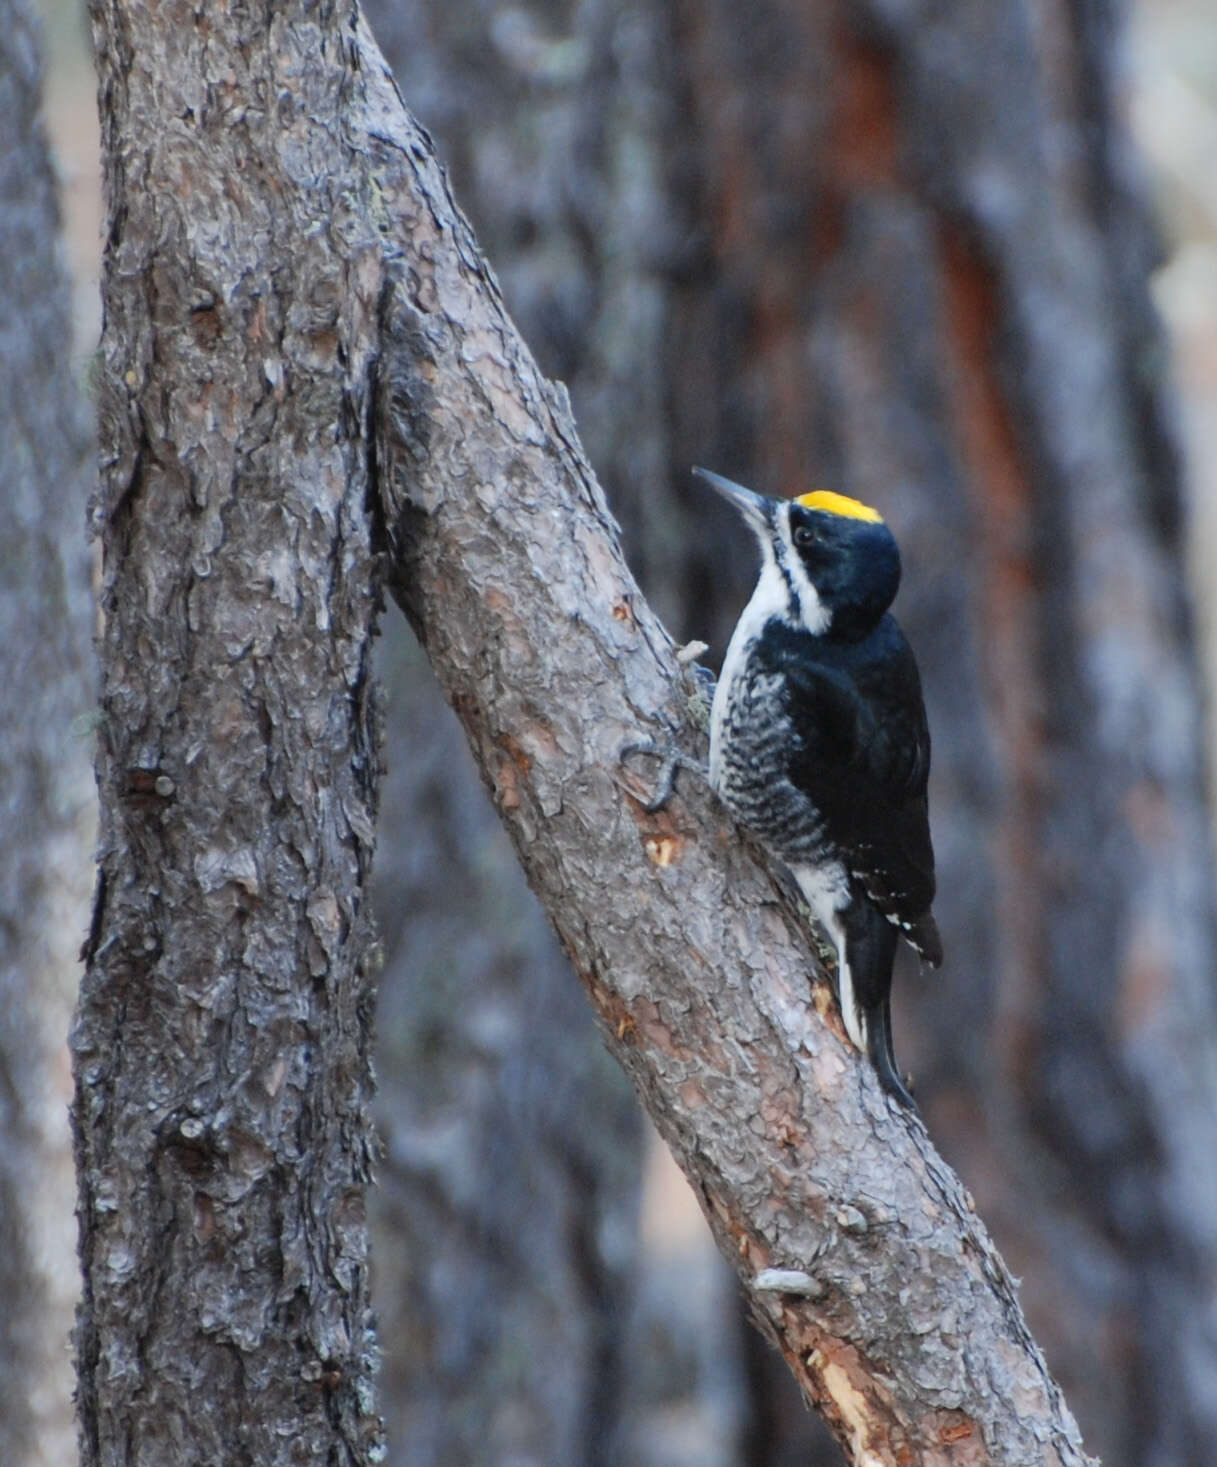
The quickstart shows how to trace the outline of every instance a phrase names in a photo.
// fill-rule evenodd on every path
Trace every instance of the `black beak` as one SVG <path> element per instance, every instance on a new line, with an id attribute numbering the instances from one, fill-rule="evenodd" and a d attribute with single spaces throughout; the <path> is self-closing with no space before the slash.
<path id="1" fill-rule="evenodd" d="M 704 481 L 722 497 L 732 504 L 757 534 L 765 534 L 770 526 L 772 501 L 740 485 L 706 469 L 694 466 L 692 470 L 693 474 Z"/>

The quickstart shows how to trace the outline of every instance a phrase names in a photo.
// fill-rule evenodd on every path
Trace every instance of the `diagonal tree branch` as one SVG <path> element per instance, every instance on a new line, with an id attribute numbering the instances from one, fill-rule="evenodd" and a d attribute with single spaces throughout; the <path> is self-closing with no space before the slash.
<path id="1" fill-rule="evenodd" d="M 1085 1462 L 1074 1424 L 1023 1321 L 1011 1281 L 961 1188 L 915 1120 L 894 1112 L 841 1034 L 804 925 L 700 781 L 688 776 L 671 808 L 650 816 L 617 751 L 642 735 L 702 754 L 697 688 L 631 578 L 562 391 L 543 380 L 519 338 L 422 130 L 414 124 L 353 5 L 202 12 L 127 0 L 94 0 L 109 196 L 105 339 L 101 372 L 104 718 L 99 758 L 103 872 L 74 1040 L 85 1296 L 78 1333 L 85 1460 L 118 1462 L 182 1451 L 268 1460 L 378 1461 L 361 1200 L 367 1176 L 368 879 L 377 748 L 366 666 L 375 608 L 375 529 L 383 530 L 391 580 L 463 722 L 505 825 L 601 1017 L 606 1037 L 681 1162 L 765 1329 L 858 1464 Z"/>
<path id="2" fill-rule="evenodd" d="M 377 114 L 368 149 L 402 255 L 391 262 L 382 299 L 377 478 L 392 547 L 391 581 L 458 713 L 517 851 L 599 1013 L 607 1039 L 693 1184 L 724 1253 L 733 1260 L 758 1318 L 857 1463 L 1084 1463 L 1076 1427 L 1023 1320 L 1012 1281 L 967 1196 L 916 1120 L 896 1114 L 842 1036 L 805 929 L 702 782 L 686 776 L 679 799 L 656 816 L 643 811 L 643 790 L 617 763 L 621 745 L 643 734 L 701 753 L 696 687 L 622 562 L 613 521 L 579 446 L 564 390 L 543 380 L 505 313 L 498 291 L 421 132 L 403 111 L 364 31 L 362 63 Z"/>

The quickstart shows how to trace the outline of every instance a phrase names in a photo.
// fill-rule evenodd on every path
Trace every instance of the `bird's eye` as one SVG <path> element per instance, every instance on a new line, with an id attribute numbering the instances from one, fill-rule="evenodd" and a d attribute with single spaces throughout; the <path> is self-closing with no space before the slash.
<path id="1" fill-rule="evenodd" d="M 793 539 L 796 546 L 800 548 L 805 548 L 815 543 L 817 537 L 813 529 L 806 526 L 799 526 L 794 531 Z"/>

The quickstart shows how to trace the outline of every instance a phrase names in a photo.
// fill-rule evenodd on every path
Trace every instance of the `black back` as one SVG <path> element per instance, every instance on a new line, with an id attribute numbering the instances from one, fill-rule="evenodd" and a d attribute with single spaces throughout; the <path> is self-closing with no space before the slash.
<path id="1" fill-rule="evenodd" d="M 930 759 L 930 740 L 919 676 L 913 654 L 893 616 L 884 614 L 869 635 L 853 641 L 814 635 L 777 620 L 770 621 L 755 650 L 762 669 L 783 677 L 793 737 L 788 763 L 789 778 L 824 816 L 852 876 L 884 914 L 915 930 L 927 916 L 935 893 L 934 862 L 929 829 L 926 790 Z M 937 962 L 936 933 L 931 919 L 925 925 L 926 960 Z"/>

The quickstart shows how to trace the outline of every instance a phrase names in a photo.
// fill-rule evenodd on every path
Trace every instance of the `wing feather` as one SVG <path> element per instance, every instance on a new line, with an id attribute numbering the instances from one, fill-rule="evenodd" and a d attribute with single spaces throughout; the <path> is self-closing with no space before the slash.
<path id="1" fill-rule="evenodd" d="M 941 960 L 941 948 L 930 910 L 936 888 L 926 793 L 930 761 L 930 739 L 918 672 L 913 655 L 894 619 L 886 615 L 870 635 L 856 643 L 840 643 L 793 629 L 770 640 L 769 654 L 788 691 L 788 713 L 793 734 L 787 775 L 824 817 L 850 872 L 889 919 L 899 924 L 914 947 L 932 964 Z"/>

